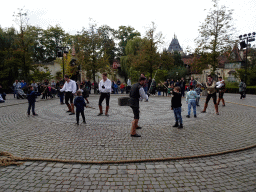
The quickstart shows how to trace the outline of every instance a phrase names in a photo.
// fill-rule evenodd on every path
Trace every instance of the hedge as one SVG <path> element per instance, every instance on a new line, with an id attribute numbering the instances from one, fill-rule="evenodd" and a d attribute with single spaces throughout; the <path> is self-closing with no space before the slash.
<path id="1" fill-rule="evenodd" d="M 232 87 L 234 86 L 230 87 L 226 87 L 226 91 L 224 92 L 229 93 L 239 93 L 239 88 L 237 87 Z M 248 86 L 246 89 L 246 93 L 249 94 L 256 94 L 256 86 Z"/>

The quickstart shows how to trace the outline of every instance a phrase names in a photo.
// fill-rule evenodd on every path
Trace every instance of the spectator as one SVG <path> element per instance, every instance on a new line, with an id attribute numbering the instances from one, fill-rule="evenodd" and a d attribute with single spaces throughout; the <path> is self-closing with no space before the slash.
<path id="1" fill-rule="evenodd" d="M 15 80 L 15 82 L 13 84 L 14 94 L 14 99 L 16 94 L 17 94 L 17 90 L 21 88 L 21 84 L 17 81 L 19 80 Z M 17 97 L 18 97 L 18 96 L 17 95 Z"/>

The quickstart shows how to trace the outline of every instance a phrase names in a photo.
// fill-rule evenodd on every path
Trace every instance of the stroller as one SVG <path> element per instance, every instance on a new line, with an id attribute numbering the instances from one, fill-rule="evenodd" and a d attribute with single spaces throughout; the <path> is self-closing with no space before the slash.
<path id="1" fill-rule="evenodd" d="M 27 97 L 27 96 L 22 89 L 17 89 L 17 99 L 21 99 L 19 98 L 23 99 L 26 99 Z"/>

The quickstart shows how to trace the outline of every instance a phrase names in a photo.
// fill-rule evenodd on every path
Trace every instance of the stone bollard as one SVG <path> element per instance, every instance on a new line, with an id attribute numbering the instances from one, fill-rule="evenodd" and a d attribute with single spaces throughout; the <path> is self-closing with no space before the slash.
<path id="1" fill-rule="evenodd" d="M 118 98 L 118 105 L 123 106 L 129 106 L 129 99 L 131 98 L 127 97 L 122 97 Z"/>

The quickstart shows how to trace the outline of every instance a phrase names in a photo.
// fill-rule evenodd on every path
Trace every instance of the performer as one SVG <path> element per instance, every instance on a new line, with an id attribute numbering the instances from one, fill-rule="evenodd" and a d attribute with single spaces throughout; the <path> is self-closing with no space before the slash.
<path id="1" fill-rule="evenodd" d="M 65 75 L 64 78 L 66 82 L 65 83 L 62 89 L 60 89 L 61 92 L 65 92 L 65 104 L 67 105 L 68 109 L 67 113 L 68 112 L 72 112 L 68 115 L 72 115 L 76 114 L 74 112 L 74 107 L 73 100 L 74 94 L 75 94 L 77 89 L 76 82 L 70 79 L 68 75 Z M 70 106 L 69 101 L 69 99 L 71 104 Z"/>
<path id="2" fill-rule="evenodd" d="M 223 79 L 221 78 L 223 77 L 219 77 L 218 81 L 219 80 L 216 84 L 216 88 L 217 88 L 219 93 L 219 97 L 217 102 L 218 106 L 221 100 L 224 107 L 225 106 L 225 102 L 223 96 L 224 96 L 225 88 L 225 83 Z"/>
<path id="3" fill-rule="evenodd" d="M 131 87 L 130 96 L 129 104 L 133 111 L 134 116 L 134 120 L 132 121 L 131 136 L 132 137 L 140 137 L 142 136 L 136 133 L 136 129 L 140 129 L 142 128 L 138 126 L 139 116 L 139 103 L 140 99 L 142 101 L 143 99 L 148 101 L 148 95 L 146 95 L 144 90 L 143 87 L 146 83 L 146 78 L 144 77 L 140 77 L 139 82 L 135 84 Z"/>
<path id="4" fill-rule="evenodd" d="M 208 75 L 206 84 L 207 92 L 207 96 L 203 111 L 201 112 L 204 113 L 206 112 L 206 109 L 208 105 L 208 103 L 212 96 L 213 99 L 213 102 L 215 106 L 216 114 L 219 115 L 218 108 L 218 106 L 216 102 L 216 82 L 213 80 L 211 75 Z"/>
<path id="5" fill-rule="evenodd" d="M 106 98 L 106 107 L 105 116 L 109 116 L 108 113 L 109 108 L 109 104 L 111 89 L 111 79 L 110 81 L 107 77 L 107 73 L 105 71 L 102 75 L 102 79 L 99 84 L 99 91 L 101 95 L 100 94 L 99 103 L 99 107 L 100 113 L 97 115 L 99 116 L 103 114 L 102 107 L 102 103 L 105 98 Z"/>

